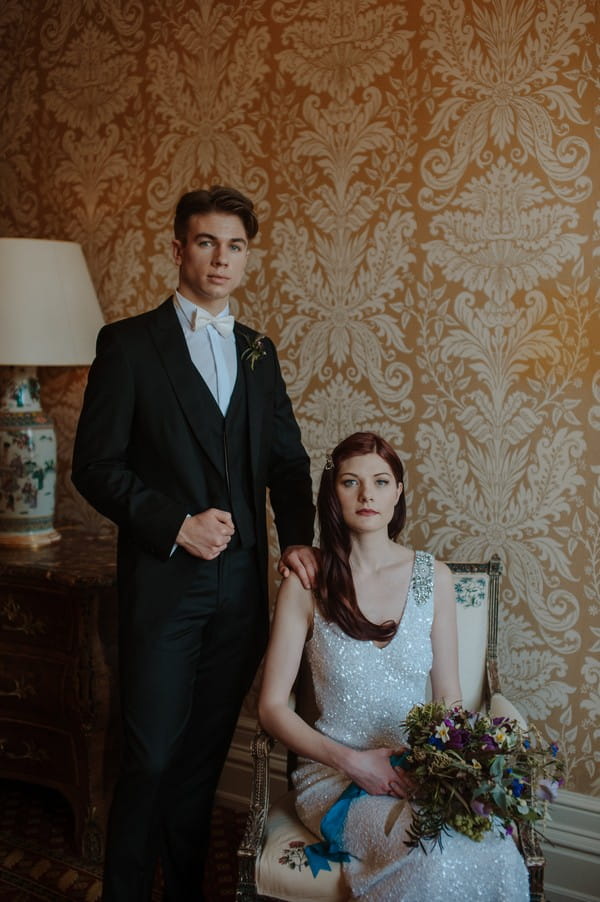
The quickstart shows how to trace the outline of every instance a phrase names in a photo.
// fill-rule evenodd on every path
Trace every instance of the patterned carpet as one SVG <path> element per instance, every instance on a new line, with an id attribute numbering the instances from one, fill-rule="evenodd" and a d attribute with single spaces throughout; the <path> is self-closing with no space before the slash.
<path id="1" fill-rule="evenodd" d="M 0 902 L 31 902 L 35 900 L 89 902 L 100 902 L 102 888 L 100 867 L 83 863 L 74 854 L 70 839 L 70 813 L 67 805 L 58 794 L 40 787 L 0 780 Z M 219 806 L 214 814 L 209 865 L 204 888 L 207 902 L 231 902 L 235 897 L 235 885 L 237 872 L 236 849 L 243 830 L 244 815 Z M 158 902 L 161 896 L 157 886 L 152 898 Z"/>

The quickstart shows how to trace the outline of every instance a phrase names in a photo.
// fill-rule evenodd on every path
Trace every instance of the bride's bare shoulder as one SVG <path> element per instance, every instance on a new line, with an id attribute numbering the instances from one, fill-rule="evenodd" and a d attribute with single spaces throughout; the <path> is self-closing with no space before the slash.
<path id="1" fill-rule="evenodd" d="M 396 562 L 400 565 L 408 564 L 412 566 L 415 558 L 415 551 L 411 548 L 395 543 L 395 552 Z"/>
<path id="2" fill-rule="evenodd" d="M 447 584 L 451 584 L 453 580 L 452 572 L 451 571 L 447 564 L 440 560 L 434 558 L 434 572 L 437 580 L 440 580 Z"/>
<path id="3" fill-rule="evenodd" d="M 409 579 L 414 569 L 415 553 L 413 549 L 394 543 L 394 547 L 392 556 L 389 562 L 390 568 L 390 575 L 399 580 Z"/>

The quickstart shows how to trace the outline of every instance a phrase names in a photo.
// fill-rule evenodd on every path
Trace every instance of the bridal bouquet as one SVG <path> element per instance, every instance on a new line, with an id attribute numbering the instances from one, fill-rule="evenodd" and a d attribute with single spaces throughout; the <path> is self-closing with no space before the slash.
<path id="1" fill-rule="evenodd" d="M 448 709 L 439 702 L 413 706 L 404 723 L 409 749 L 404 766 L 414 775 L 417 787 L 412 806 L 413 814 L 406 845 L 424 847 L 425 840 L 441 843 L 443 833 L 451 828 L 477 841 L 495 827 L 510 835 L 514 824 L 539 821 L 545 817 L 548 802 L 553 800 L 563 780 L 564 763 L 555 744 L 546 744 L 537 730 L 530 729 L 526 733 L 516 721 L 508 718 L 491 718 L 482 714 L 469 712 L 458 706 Z"/>

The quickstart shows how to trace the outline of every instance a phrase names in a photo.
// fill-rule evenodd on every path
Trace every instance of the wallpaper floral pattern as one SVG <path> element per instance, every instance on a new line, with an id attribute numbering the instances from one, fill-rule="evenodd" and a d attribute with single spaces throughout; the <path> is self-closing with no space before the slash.
<path id="1" fill-rule="evenodd" d="M 327 449 L 359 427 L 378 430 L 393 442 L 405 460 L 410 517 L 404 540 L 447 559 L 485 559 L 497 551 L 504 562 L 500 661 L 506 692 L 568 754 L 568 788 L 600 795 L 600 625 L 600 459 L 599 269 L 600 197 L 592 161 L 600 134 L 600 35 L 595 0 L 237 0 L 44 0 L 6 0 L 0 12 L 2 119 L 0 127 L 0 234 L 78 240 L 85 251 L 107 321 L 140 312 L 163 300 L 176 281 L 169 254 L 173 205 L 184 190 L 217 182 L 234 184 L 254 197 L 263 223 L 236 306 L 240 317 L 275 339 L 317 482 Z M 109 528 L 78 496 L 68 481 L 71 444 L 85 380 L 85 370 L 45 370 L 42 390 L 59 429 L 59 519 L 99 531 Z"/>

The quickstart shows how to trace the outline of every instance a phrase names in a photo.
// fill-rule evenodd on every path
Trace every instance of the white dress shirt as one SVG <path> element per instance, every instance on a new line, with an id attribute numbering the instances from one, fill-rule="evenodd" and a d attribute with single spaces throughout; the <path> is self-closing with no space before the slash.
<path id="1" fill-rule="evenodd" d="M 233 333 L 226 337 L 222 336 L 213 326 L 209 324 L 194 331 L 191 326 L 197 306 L 175 290 L 175 310 L 182 328 L 192 361 L 209 388 L 223 415 L 227 412 L 237 374 L 237 357 L 235 337 Z M 217 317 L 229 315 L 229 305 Z"/>

